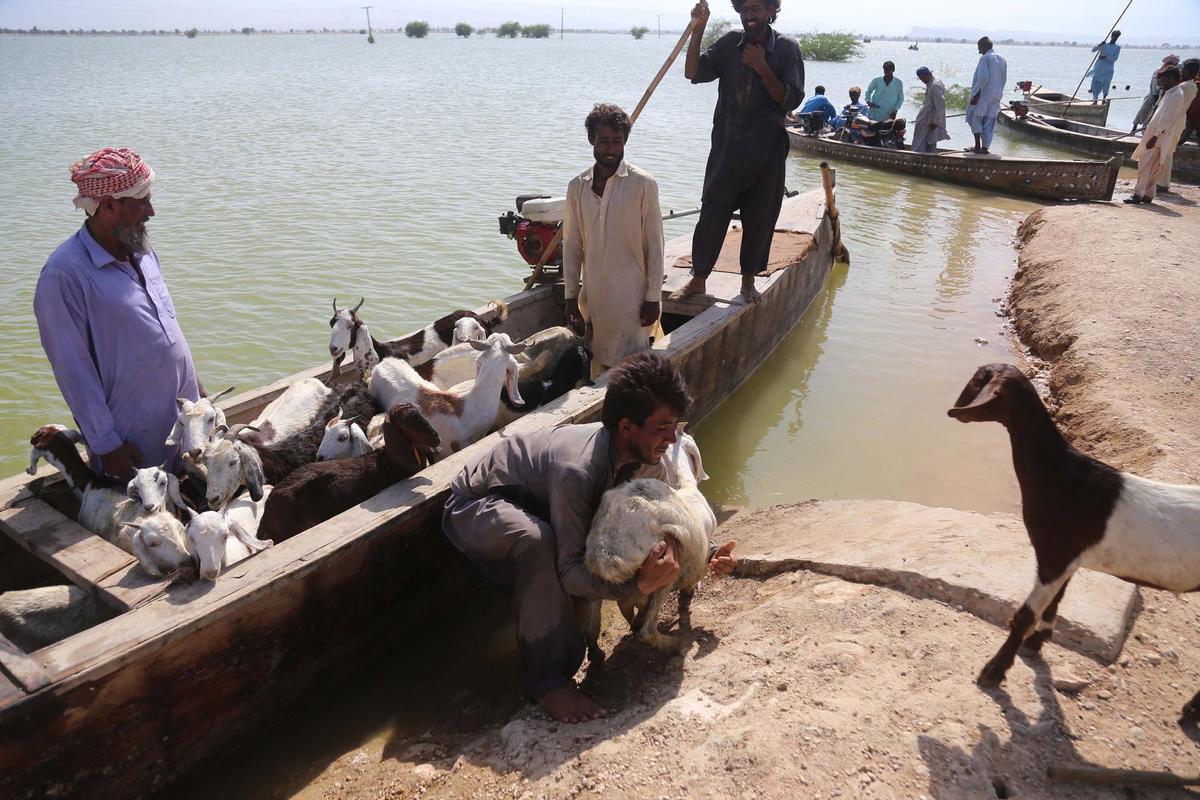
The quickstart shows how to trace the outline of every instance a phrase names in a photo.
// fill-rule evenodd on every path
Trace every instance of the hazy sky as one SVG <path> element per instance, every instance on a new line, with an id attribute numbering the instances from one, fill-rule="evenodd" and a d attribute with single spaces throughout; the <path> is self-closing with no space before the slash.
<path id="1" fill-rule="evenodd" d="M 408 20 L 423 19 L 435 25 L 451 25 L 459 21 L 487 27 L 509 19 L 558 24 L 560 7 L 565 9 L 566 27 L 622 29 L 639 23 L 654 28 L 659 14 L 664 28 L 683 29 L 691 3 L 660 0 L 618 0 L 609 4 L 590 0 L 466 0 L 454 4 L 391 0 L 205 0 L 0 0 L 0 27 L 173 29 L 194 27 L 216 29 L 251 27 L 278 29 L 320 27 L 341 28 L 362 26 L 364 17 L 360 5 L 373 4 L 372 20 L 378 27 L 402 27 Z M 960 27 L 1102 36 L 1125 6 L 1125 0 L 1001 0 L 985 3 L 962 0 L 851 0 L 844 2 L 784 0 L 779 25 L 785 31 L 842 29 L 869 33 L 904 34 L 914 27 Z M 1129 36 L 1147 36 L 1174 42 L 1200 42 L 1200 0 L 1135 0 L 1119 26 Z M 727 2 L 711 2 L 715 15 L 734 16 Z"/>

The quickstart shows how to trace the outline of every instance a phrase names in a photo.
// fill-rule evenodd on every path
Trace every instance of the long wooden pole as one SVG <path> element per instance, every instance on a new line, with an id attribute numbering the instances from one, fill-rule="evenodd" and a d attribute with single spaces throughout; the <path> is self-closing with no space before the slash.
<path id="1" fill-rule="evenodd" d="M 1068 101 L 1067 106 L 1062 115 L 1065 118 L 1088 73 L 1100 55 L 1098 50 L 1093 56 L 1089 66 L 1082 76 L 1076 89 L 1072 94 Z M 1129 0 L 1125 8 L 1111 27 L 1108 33 L 1103 39 L 1107 42 L 1134 0 Z"/>
<path id="2" fill-rule="evenodd" d="M 1092 766 L 1080 766 L 1064 767 L 1049 767 L 1047 771 L 1048 777 L 1055 780 L 1072 781 L 1095 784 L 1112 785 L 1147 785 L 1170 786 L 1189 786 L 1200 785 L 1200 775 L 1182 775 L 1171 772 L 1165 772 L 1109 768 Z"/>
<path id="3" fill-rule="evenodd" d="M 689 23 L 676 45 L 646 90 L 630 117 L 631 125 L 635 123 L 654 92 L 686 44 L 695 27 L 695 21 L 689 19 Z M 546 263 L 551 255 L 558 247 L 561 241 L 563 232 L 561 225 L 555 235 L 547 246 L 531 274 L 525 281 L 524 287 L 528 289 L 541 278 Z"/>

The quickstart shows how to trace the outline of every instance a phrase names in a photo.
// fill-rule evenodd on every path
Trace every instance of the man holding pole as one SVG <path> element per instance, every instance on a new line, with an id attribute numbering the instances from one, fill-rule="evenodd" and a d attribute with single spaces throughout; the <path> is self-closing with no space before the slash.
<path id="1" fill-rule="evenodd" d="M 754 285 L 755 275 L 766 268 L 774 230 L 782 204 L 789 139 L 784 127 L 786 114 L 799 106 L 804 96 L 804 64 L 797 42 L 776 33 L 771 27 L 780 9 L 780 0 L 731 0 L 742 21 L 743 32 L 731 31 L 701 53 L 701 45 L 710 10 L 705 0 L 700 0 L 691 12 L 693 28 L 686 59 L 685 76 L 695 84 L 719 80 L 710 151 L 704 179 L 700 217 L 694 232 L 692 250 L 692 279 L 672 295 L 673 299 L 706 292 L 706 280 L 717 262 L 734 210 L 741 210 L 742 234 L 740 257 L 742 298 L 751 304 L 762 300 Z"/>
<path id="2" fill-rule="evenodd" d="M 1107 100 L 1115 69 L 1115 62 L 1120 57 L 1121 46 L 1116 43 L 1122 32 L 1113 29 L 1109 42 L 1102 42 L 1092 49 L 1092 52 L 1098 53 L 1096 61 L 1091 71 L 1092 79 L 1090 89 L 1093 99 L 1093 105 L 1100 103 L 1100 94 Z"/>

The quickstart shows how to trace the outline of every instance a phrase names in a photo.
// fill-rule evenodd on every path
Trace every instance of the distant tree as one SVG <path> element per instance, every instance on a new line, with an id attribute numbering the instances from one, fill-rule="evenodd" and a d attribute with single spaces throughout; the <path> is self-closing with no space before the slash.
<path id="1" fill-rule="evenodd" d="M 198 29 L 194 27 L 187 30 L 184 35 L 190 39 L 194 39 L 198 34 Z"/>
<path id="2" fill-rule="evenodd" d="M 496 36 L 502 38 L 514 38 L 522 32 L 522 26 L 517 22 L 510 21 L 502 24 L 496 29 Z"/>
<path id="3" fill-rule="evenodd" d="M 244 27 L 241 29 L 241 33 L 248 35 L 254 32 L 255 29 L 251 27 Z"/>
<path id="4" fill-rule="evenodd" d="M 457 36 L 464 38 L 470 37 L 474 31 L 474 29 L 470 24 L 464 23 L 459 23 L 455 26 L 454 31 Z"/>
<path id="5" fill-rule="evenodd" d="M 630 31 L 631 34 L 634 39 L 638 40 L 642 39 L 649 30 L 647 27 L 641 26 L 633 26 Z"/>
<path id="6" fill-rule="evenodd" d="M 707 28 L 701 46 L 703 50 L 707 50 L 714 43 L 731 29 L 731 21 L 726 19 L 711 20 Z"/>
<path id="7" fill-rule="evenodd" d="M 552 30 L 551 25 L 543 23 L 525 26 L 521 30 L 522 37 L 527 38 L 549 38 Z"/>
<path id="8" fill-rule="evenodd" d="M 408 38 L 425 38 L 429 30 L 429 24 L 425 21 L 409 21 L 405 27 L 405 33 Z"/>
<path id="9" fill-rule="evenodd" d="M 819 33 L 813 32 L 797 34 L 797 41 L 805 60 L 820 62 L 842 62 L 861 57 L 863 49 L 862 45 L 853 34 L 842 32 Z"/>

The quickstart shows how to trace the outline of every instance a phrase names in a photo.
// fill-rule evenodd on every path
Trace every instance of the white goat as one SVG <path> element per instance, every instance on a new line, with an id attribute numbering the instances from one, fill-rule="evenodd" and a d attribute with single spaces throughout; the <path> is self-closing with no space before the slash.
<path id="1" fill-rule="evenodd" d="M 41 428 L 32 435 L 29 474 L 35 474 L 38 460 L 43 458 L 57 468 L 80 500 L 79 524 L 137 558 L 142 568 L 155 577 L 172 574 L 191 565 L 191 559 L 184 544 L 183 527 L 175 517 L 165 511 L 145 512 L 142 501 L 130 499 L 126 494 L 129 486 L 95 474 L 84 463 L 75 445 L 84 440 L 78 432 L 61 425 L 48 425 Z"/>
<path id="2" fill-rule="evenodd" d="M 112 616 L 92 594 L 74 585 L 55 585 L 22 590 L 8 591 L 0 594 L 0 633 L 28 654 L 95 625 Z"/>
<path id="3" fill-rule="evenodd" d="M 340 408 L 338 414 L 327 422 L 324 435 L 317 451 L 316 461 L 323 461 L 356 456 L 370 452 L 373 448 L 367 436 L 354 418 L 343 420 Z M 387 415 L 377 415 L 383 417 Z"/>
<path id="4" fill-rule="evenodd" d="M 181 397 L 177 398 L 177 420 L 165 442 L 167 446 L 179 445 L 181 453 L 190 454 L 193 459 L 198 459 L 203 448 L 216 428 L 227 424 L 224 412 L 216 405 L 216 401 L 236 389 L 235 385 L 230 386 L 213 396 L 205 397 L 192 401 Z"/>
<path id="5" fill-rule="evenodd" d="M 178 477 L 160 467 L 137 468 L 134 476 L 127 484 L 126 492 L 129 499 L 140 503 L 146 513 L 165 511 L 174 514 L 185 505 L 180 494 Z"/>
<path id="6" fill-rule="evenodd" d="M 288 386 L 281 395 L 269 403 L 254 421 L 237 433 L 238 438 L 262 446 L 281 440 L 308 427 L 316 418 L 327 400 L 334 391 L 317 378 L 304 378 Z"/>
<path id="7" fill-rule="evenodd" d="M 491 334 L 486 342 L 468 342 L 469 346 L 479 351 L 475 381 L 461 390 L 443 390 L 422 378 L 411 365 L 400 359 L 384 359 L 374 371 L 368 384 L 369 389 L 381 407 L 390 408 L 400 403 L 410 403 L 417 407 L 438 433 L 441 441 L 439 452 L 441 456 L 460 450 L 488 433 L 496 417 L 502 387 L 506 389 L 515 403 L 523 404 L 519 389 L 519 364 L 515 356 L 524 350 L 524 343 L 513 344 L 507 334 Z"/>
<path id="8" fill-rule="evenodd" d="M 657 626 L 660 608 L 666 593 L 676 589 L 689 593 L 705 574 L 710 541 L 716 527 L 715 515 L 698 487 L 698 481 L 707 479 L 694 438 L 684 432 L 681 422 L 677 440 L 668 450 L 660 464 L 648 468 L 649 473 L 659 473 L 663 478 L 637 478 L 604 493 L 588 536 L 585 563 L 593 575 L 612 583 L 623 583 L 634 577 L 656 544 L 669 535 L 675 540 L 680 564 L 680 574 L 673 584 L 658 590 L 650 596 L 620 601 L 619 607 L 635 632 L 655 647 L 668 650 L 679 649 L 678 638 L 659 633 Z M 589 643 L 596 641 L 599 630 L 586 631 Z"/>
<path id="9" fill-rule="evenodd" d="M 255 535 L 268 492 L 257 502 L 242 498 L 235 500 L 222 512 L 213 511 L 197 512 L 187 509 L 190 519 L 186 532 L 186 539 L 189 550 L 199 561 L 198 572 L 201 578 L 211 581 L 215 580 L 222 570 L 254 554 L 272 546 L 273 542 L 269 540 L 259 540 Z"/>

